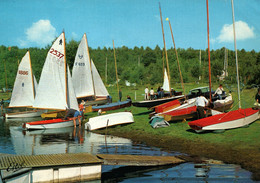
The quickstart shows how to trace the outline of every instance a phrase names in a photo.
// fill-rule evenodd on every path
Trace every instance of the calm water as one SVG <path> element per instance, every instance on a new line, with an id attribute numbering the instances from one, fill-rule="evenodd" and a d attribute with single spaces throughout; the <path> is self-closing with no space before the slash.
<path id="1" fill-rule="evenodd" d="M 145 155 L 163 156 L 176 155 L 181 154 L 177 152 L 166 152 L 154 147 L 150 147 L 143 144 L 136 144 L 128 139 L 111 136 L 106 136 L 94 133 L 87 132 L 83 127 L 80 129 L 68 128 L 47 130 L 27 131 L 22 130 L 21 125 L 23 121 L 13 120 L 4 121 L 0 118 L 0 153 L 34 155 L 41 154 L 64 153 L 71 153 L 88 152 L 94 154 L 100 153 L 105 154 L 122 154 Z M 138 167 L 116 166 L 102 166 L 102 180 L 94 181 L 95 182 L 161 182 L 239 182 L 243 183 L 248 182 L 255 182 L 251 180 L 251 173 L 243 169 L 238 165 L 226 164 L 216 161 L 217 163 L 200 164 L 186 163 L 175 166 L 167 166 L 154 168 L 150 167 Z"/>

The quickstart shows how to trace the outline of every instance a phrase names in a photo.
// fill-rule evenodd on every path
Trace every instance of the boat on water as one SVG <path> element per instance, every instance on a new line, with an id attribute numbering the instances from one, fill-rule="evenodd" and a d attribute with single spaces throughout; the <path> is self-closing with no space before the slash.
<path id="1" fill-rule="evenodd" d="M 48 53 L 44 64 L 39 83 L 36 96 L 33 105 L 33 107 L 42 109 L 57 110 L 75 109 L 75 110 L 79 111 L 78 105 L 72 82 L 71 76 L 69 68 L 66 63 L 65 42 L 65 33 L 63 32 L 56 40 L 53 44 Z M 22 126 L 27 130 L 34 129 L 57 128 L 73 126 L 73 120 L 65 120 L 58 118 L 58 119 L 29 122 L 23 124 Z"/>
<path id="2" fill-rule="evenodd" d="M 95 130 L 112 126 L 126 124 L 133 123 L 134 121 L 134 120 L 133 116 L 131 112 L 117 112 L 119 113 L 115 113 L 104 115 L 99 116 L 91 118 L 89 120 L 85 125 L 85 129 L 90 131 Z"/>
<path id="3" fill-rule="evenodd" d="M 11 95 L 10 103 L 8 108 L 11 108 L 19 110 L 19 112 L 9 112 L 4 114 L 5 119 L 6 118 L 23 118 L 34 117 L 38 117 L 44 112 L 46 112 L 46 110 L 42 110 L 34 109 L 32 108 L 36 93 L 37 83 L 37 82 L 33 74 L 31 64 L 30 53 L 28 50 L 20 62 L 18 69 L 14 85 L 12 92 L 12 97 Z M 26 110 L 24 111 L 20 111 L 25 108 Z"/>
<path id="4" fill-rule="evenodd" d="M 84 100 L 86 106 L 91 105 L 99 105 L 107 103 L 108 101 L 107 97 L 109 94 L 103 82 L 93 61 L 90 57 L 88 45 L 87 38 L 86 34 L 84 34 L 80 43 L 78 47 L 72 71 L 72 79 L 75 91 L 76 96 L 79 102 L 81 102 L 81 100 Z"/>

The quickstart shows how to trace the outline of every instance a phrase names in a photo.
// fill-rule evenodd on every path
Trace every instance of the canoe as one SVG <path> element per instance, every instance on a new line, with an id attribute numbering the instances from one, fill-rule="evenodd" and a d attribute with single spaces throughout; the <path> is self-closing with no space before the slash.
<path id="1" fill-rule="evenodd" d="M 3 114 L 5 115 L 5 118 L 25 118 L 36 117 L 40 117 L 42 113 L 44 113 L 47 111 L 45 110 L 33 110 L 29 111 L 25 111 L 12 113 L 7 113 Z"/>
<path id="2" fill-rule="evenodd" d="M 223 130 L 237 128 L 245 126 L 259 119 L 259 110 L 254 109 L 250 108 L 245 108 L 247 109 L 240 109 L 228 112 L 229 113 L 224 113 L 196 120 L 188 123 L 189 126 L 194 130 L 198 132 L 200 132 L 206 130 Z"/>
<path id="3" fill-rule="evenodd" d="M 129 107 L 131 106 L 131 100 L 126 100 L 126 101 L 111 103 L 104 105 L 96 106 L 92 106 L 92 111 L 94 111 L 94 112 L 99 110 L 100 108 L 103 112 L 104 111 L 114 110 L 122 108 Z"/>
<path id="4" fill-rule="evenodd" d="M 183 95 L 178 95 L 180 96 L 176 96 L 167 98 L 163 98 L 152 100 L 146 100 L 142 101 L 132 102 L 133 106 L 138 107 L 145 107 L 150 108 L 164 103 L 174 100 L 179 99 L 185 96 Z"/>
<path id="5" fill-rule="evenodd" d="M 57 119 L 44 120 L 40 121 L 36 121 L 23 123 L 22 128 L 26 130 L 32 130 L 43 129 L 60 128 L 69 127 L 74 126 L 73 121 L 73 119 L 71 118 L 65 120 L 61 118 L 57 118 Z M 77 125 L 79 124 L 77 119 L 76 121 Z"/>
<path id="6" fill-rule="evenodd" d="M 132 123 L 134 122 L 134 120 L 133 116 L 131 112 L 117 112 L 119 113 L 115 113 L 104 115 L 99 116 L 91 118 L 89 120 L 85 125 L 85 129 L 90 131 L 108 127 L 118 125 Z"/>

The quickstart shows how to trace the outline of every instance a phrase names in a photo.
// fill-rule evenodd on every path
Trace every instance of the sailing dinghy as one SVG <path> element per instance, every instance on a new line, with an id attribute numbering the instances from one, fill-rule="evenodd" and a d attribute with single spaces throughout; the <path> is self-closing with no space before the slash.
<path id="1" fill-rule="evenodd" d="M 115 113 L 104 115 L 99 116 L 91 118 L 89 120 L 85 125 L 85 129 L 86 129 L 90 131 L 104 128 L 112 126 L 126 124 L 135 122 L 133 116 L 131 112 L 117 112 L 119 113 Z"/>
<path id="2" fill-rule="evenodd" d="M 76 54 L 73 68 L 72 73 L 72 79 L 77 99 L 79 100 L 84 99 L 95 99 L 93 100 L 88 100 L 85 105 L 103 104 L 107 103 L 107 97 L 109 94 L 96 68 L 94 64 L 93 60 L 90 59 L 90 57 L 86 34 L 84 34 L 80 43 Z"/>
<path id="3" fill-rule="evenodd" d="M 39 83 L 36 97 L 33 104 L 33 107 L 37 108 L 53 110 L 61 110 L 72 109 L 79 110 L 77 101 L 76 97 L 72 83 L 71 75 L 68 66 L 66 65 L 65 40 L 65 33 L 63 32 L 56 40 L 53 44 L 48 53 L 44 64 Z M 36 129 L 59 128 L 64 127 L 73 126 L 73 119 L 62 120 L 64 119 L 54 119 L 52 120 L 45 120 L 41 121 L 29 122 L 23 124 L 23 128 L 30 130 L 31 129 Z"/>
<path id="4" fill-rule="evenodd" d="M 25 108 L 27 109 L 33 106 L 37 85 L 37 82 L 32 72 L 30 53 L 28 50 L 27 52 L 20 62 L 17 73 L 14 85 L 10 102 L 9 107 L 10 108 L 16 108 L 18 109 Z M 34 109 L 36 110 L 28 110 L 20 112 L 6 113 L 5 114 L 5 118 L 22 118 L 35 117 L 39 117 L 46 110 L 38 110 Z"/>

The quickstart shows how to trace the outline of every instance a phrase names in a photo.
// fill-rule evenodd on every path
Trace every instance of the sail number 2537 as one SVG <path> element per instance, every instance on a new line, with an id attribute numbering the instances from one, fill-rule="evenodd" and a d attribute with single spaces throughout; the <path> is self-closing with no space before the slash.
<path id="1" fill-rule="evenodd" d="M 65 55 L 60 52 L 52 48 L 51 47 L 50 53 L 56 56 L 60 59 L 63 57 L 65 57 L 63 56 Z"/>

